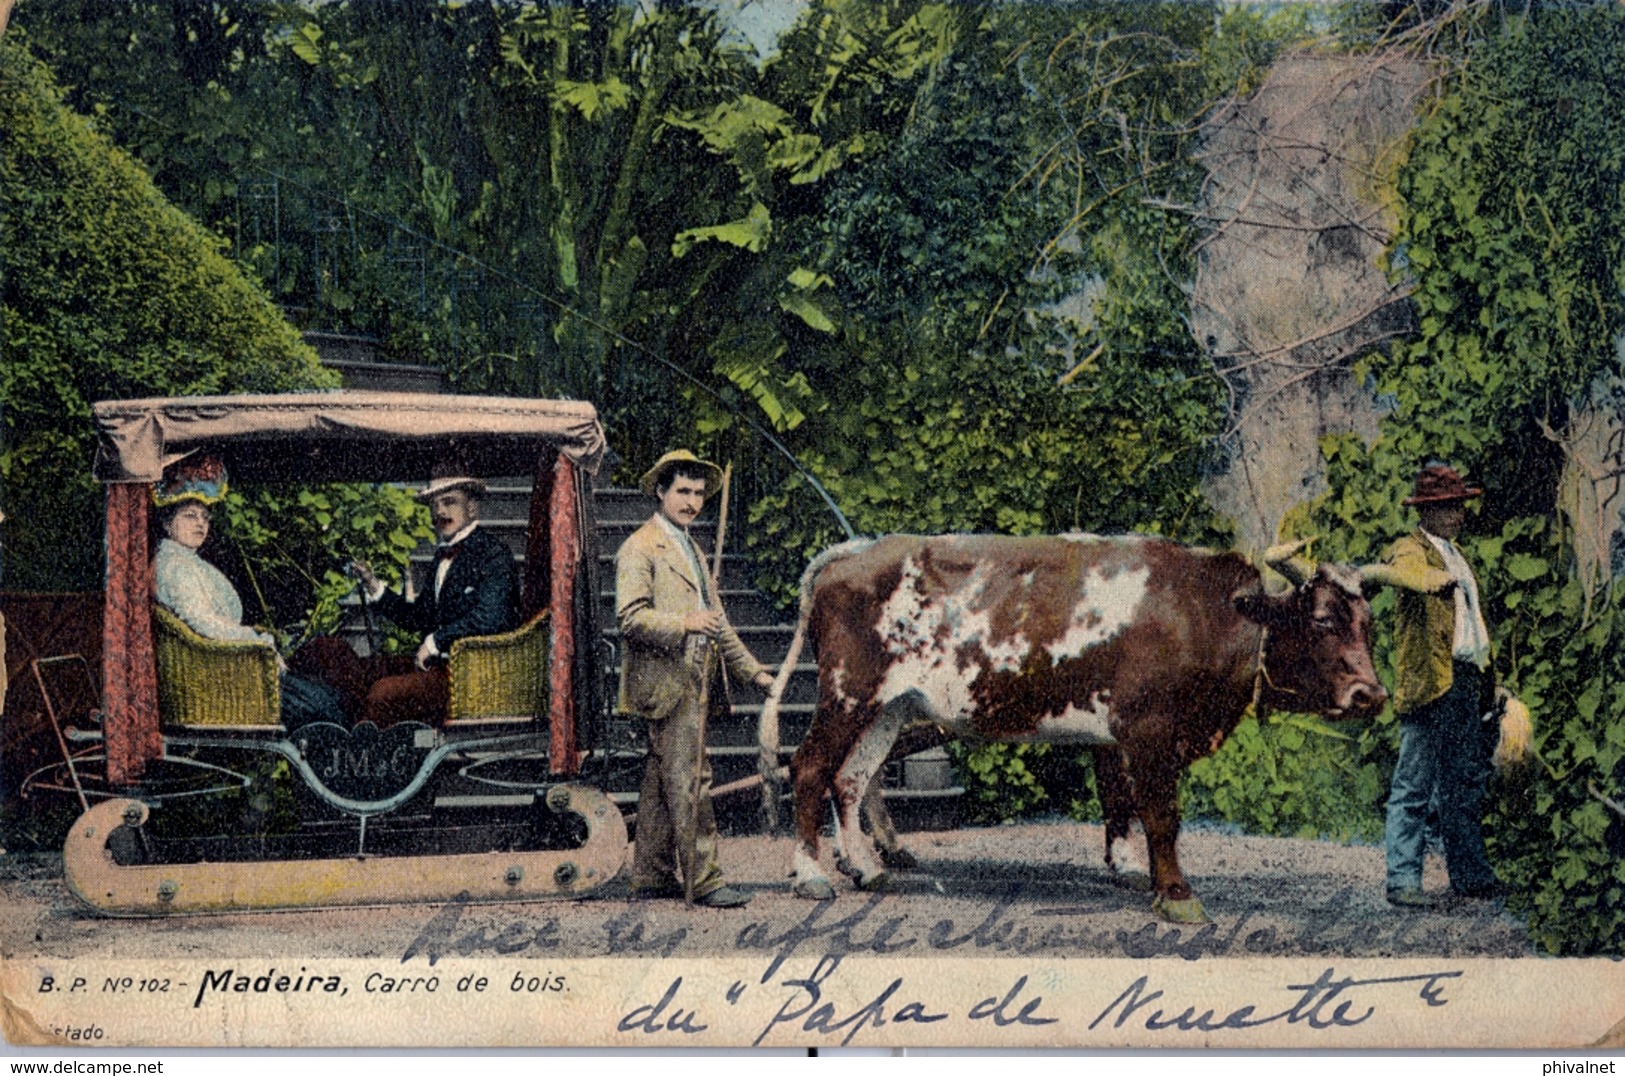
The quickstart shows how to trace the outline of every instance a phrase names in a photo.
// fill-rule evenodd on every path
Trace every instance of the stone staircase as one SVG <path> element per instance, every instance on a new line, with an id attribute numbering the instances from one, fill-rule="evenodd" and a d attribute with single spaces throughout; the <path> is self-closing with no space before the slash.
<path id="1" fill-rule="evenodd" d="M 605 714 L 582 716 L 583 724 L 602 722 L 596 731 L 609 748 L 607 767 L 601 755 L 590 761 L 586 778 L 605 782 L 614 800 L 635 810 L 646 738 L 642 721 L 610 715 L 618 683 L 621 642 L 616 622 L 614 556 L 623 541 L 649 518 L 655 503 L 639 490 L 602 487 L 593 490 L 598 566 L 597 620 L 604 643 L 601 691 Z M 760 661 L 776 669 L 786 654 L 793 632 L 793 615 L 782 612 L 751 583 L 751 567 L 741 539 L 740 512 L 731 512 L 719 583 L 721 601 L 743 642 Z M 935 829 L 957 824 L 963 790 L 954 786 L 945 753 L 938 749 L 889 766 L 884 779 L 888 804 L 900 829 Z M 765 694 L 753 685 L 732 688 L 732 719 L 708 728 L 707 747 L 717 788 L 756 774 L 756 729 Z M 395 391 L 438 391 L 438 373 L 427 368 L 372 362 L 355 338 L 322 338 L 309 334 L 327 363 L 342 372 L 347 387 Z M 482 508 L 482 526 L 501 538 L 519 560 L 524 558 L 531 489 L 529 475 L 490 479 Z M 816 665 L 808 647 L 803 653 L 781 704 L 781 758 L 786 764 L 811 723 L 817 699 Z M 759 790 L 754 788 L 716 800 L 717 821 L 725 833 L 752 833 L 758 829 Z M 691 530 L 703 548 L 715 549 L 716 508 L 708 505 L 706 515 Z M 433 552 L 426 547 L 414 553 L 420 579 Z M 351 617 L 353 641 L 360 642 L 359 617 Z M 592 740 L 594 728 L 581 729 L 584 742 Z"/>

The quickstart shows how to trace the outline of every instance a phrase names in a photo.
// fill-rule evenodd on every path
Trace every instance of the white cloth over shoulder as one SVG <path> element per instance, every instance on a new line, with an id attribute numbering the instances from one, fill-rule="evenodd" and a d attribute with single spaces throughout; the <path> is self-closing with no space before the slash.
<path id="1" fill-rule="evenodd" d="M 1474 664 L 1482 671 L 1488 667 L 1491 652 L 1489 632 L 1482 613 L 1476 579 L 1464 556 L 1453 542 L 1433 534 L 1424 528 L 1422 532 L 1429 540 L 1444 560 L 1446 568 L 1457 583 L 1453 597 L 1455 605 L 1455 626 L 1453 642 L 1453 658 Z"/>
<path id="2" fill-rule="evenodd" d="M 205 638 L 224 641 L 255 641 L 274 646 L 274 637 L 242 624 L 243 610 L 238 593 L 224 574 L 192 550 L 168 538 L 160 541 L 155 561 L 156 599 Z"/>

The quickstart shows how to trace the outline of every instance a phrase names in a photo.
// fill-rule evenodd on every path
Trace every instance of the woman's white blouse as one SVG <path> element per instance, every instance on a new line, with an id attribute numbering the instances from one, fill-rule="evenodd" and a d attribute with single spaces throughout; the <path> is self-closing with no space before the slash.
<path id="1" fill-rule="evenodd" d="M 257 641 L 274 646 L 274 638 L 242 624 L 243 610 L 239 595 L 226 577 L 194 551 L 166 537 L 160 541 L 155 561 L 156 599 L 205 638 L 227 641 Z"/>

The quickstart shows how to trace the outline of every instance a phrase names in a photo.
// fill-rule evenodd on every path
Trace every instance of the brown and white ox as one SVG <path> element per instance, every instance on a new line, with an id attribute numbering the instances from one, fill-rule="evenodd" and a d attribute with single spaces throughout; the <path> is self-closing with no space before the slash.
<path id="1" fill-rule="evenodd" d="M 1182 874 L 1176 851 L 1179 776 L 1190 763 L 1215 751 L 1253 703 L 1336 719 L 1374 714 L 1386 700 L 1370 656 L 1371 615 L 1355 569 L 1307 563 L 1292 547 L 1271 551 L 1270 563 L 1296 584 L 1290 594 L 1267 594 L 1259 570 L 1239 554 L 1194 549 L 1153 537 L 1067 537 L 896 536 L 845 543 L 818 555 L 803 576 L 799 631 L 764 709 L 760 739 L 763 776 L 771 791 L 778 782 L 778 701 L 809 629 L 818 649 L 819 703 L 810 731 L 791 761 L 797 839 L 794 892 L 824 900 L 835 894 L 819 863 L 819 834 L 824 796 L 835 797 L 843 867 L 863 889 L 884 888 L 890 880 L 859 827 L 859 806 L 904 724 L 920 719 L 936 723 L 949 735 L 994 742 L 1057 742 L 1092 746 L 1105 820 L 1106 861 L 1111 870 L 1142 870 L 1129 839 L 1132 818 L 1145 829 L 1157 914 L 1181 922 L 1205 922 L 1205 912 Z"/>

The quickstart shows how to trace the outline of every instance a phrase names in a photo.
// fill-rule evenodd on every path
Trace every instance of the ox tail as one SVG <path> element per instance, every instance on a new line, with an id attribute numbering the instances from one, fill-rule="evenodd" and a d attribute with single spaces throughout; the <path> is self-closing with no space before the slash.
<path id="1" fill-rule="evenodd" d="M 794 673 L 808 633 L 813 605 L 813 591 L 818 575 L 832 562 L 860 553 L 873 544 L 874 539 L 855 539 L 830 548 L 817 555 L 802 574 L 797 625 L 785 657 L 769 690 L 759 719 L 758 736 L 758 771 L 762 784 L 762 811 L 764 831 L 772 836 L 779 830 L 779 804 L 783 788 L 779 761 L 781 732 L 780 713 L 782 698 Z"/>

